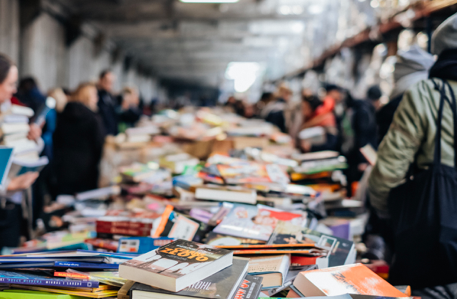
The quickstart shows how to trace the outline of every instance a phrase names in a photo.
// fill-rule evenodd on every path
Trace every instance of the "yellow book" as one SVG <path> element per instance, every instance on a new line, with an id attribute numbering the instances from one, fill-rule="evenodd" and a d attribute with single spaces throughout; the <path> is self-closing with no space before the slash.
<path id="1" fill-rule="evenodd" d="M 64 294 L 89 298 L 103 298 L 108 297 L 117 296 L 118 290 L 107 290 L 96 292 L 91 292 L 75 291 L 71 289 L 65 289 L 49 288 L 37 286 L 23 285 L 16 285 L 12 284 L 11 287 L 13 288 L 31 290 L 49 292 L 53 293 Z"/>

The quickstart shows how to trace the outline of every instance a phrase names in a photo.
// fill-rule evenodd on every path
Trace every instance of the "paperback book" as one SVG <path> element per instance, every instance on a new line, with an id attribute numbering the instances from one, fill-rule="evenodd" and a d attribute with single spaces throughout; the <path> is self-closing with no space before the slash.
<path id="1" fill-rule="evenodd" d="M 235 292 L 242 281 L 247 271 L 249 259 L 234 258 L 233 265 L 205 279 L 193 284 L 181 291 L 176 293 L 166 291 L 161 289 L 138 283 L 133 286 L 131 290 L 132 299 L 139 298 L 156 299 L 165 298 L 169 299 L 190 298 L 202 298 L 207 299 L 232 298 Z"/>
<path id="2" fill-rule="evenodd" d="M 99 283 L 96 281 L 74 280 L 68 280 L 60 278 L 53 278 L 31 274 L 19 273 L 20 272 L 0 271 L 0 283 L 11 284 L 26 285 L 30 285 L 52 287 L 59 287 L 82 288 L 95 288 L 99 287 Z"/>
<path id="3" fill-rule="evenodd" d="M 162 247 L 121 264 L 119 268 L 119 276 L 123 278 L 135 281 L 174 292 L 180 291 L 187 287 L 216 273 L 227 267 L 232 265 L 232 260 L 233 254 L 230 250 L 221 249 L 208 245 L 201 244 L 183 240 L 178 240 Z"/>
<path id="4" fill-rule="evenodd" d="M 329 267 L 341 266 L 341 265 L 353 263 L 355 262 L 355 250 L 354 243 L 348 240 L 317 232 L 310 229 L 301 227 L 285 221 L 279 221 L 275 229 L 268 242 L 269 245 L 278 244 L 314 244 L 319 247 L 328 250 L 328 259 Z"/>
<path id="5" fill-rule="evenodd" d="M 264 241 L 268 241 L 279 220 L 290 221 L 300 226 L 306 219 L 301 214 L 288 212 L 262 205 L 253 206 L 240 204 L 235 204 L 230 212 L 214 230 L 215 233 Z"/>

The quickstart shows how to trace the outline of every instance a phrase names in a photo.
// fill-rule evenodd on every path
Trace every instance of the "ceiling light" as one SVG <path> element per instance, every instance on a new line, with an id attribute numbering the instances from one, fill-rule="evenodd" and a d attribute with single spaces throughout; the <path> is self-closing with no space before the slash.
<path id="1" fill-rule="evenodd" d="M 260 67 L 259 63 L 251 62 L 230 62 L 227 67 L 225 75 L 226 79 L 234 80 L 234 88 L 236 92 L 246 92 L 254 83 L 259 75 Z"/>
<path id="2" fill-rule="evenodd" d="M 292 24 L 291 28 L 293 32 L 298 33 L 302 33 L 304 30 L 304 24 L 301 22 L 297 22 L 293 24 Z"/>
<path id="3" fill-rule="evenodd" d="M 236 3 L 240 1 L 238 0 L 180 0 L 180 2 L 185 3 Z"/>
<path id="4" fill-rule="evenodd" d="M 324 8 L 322 7 L 324 6 L 320 5 L 316 4 L 317 5 L 312 5 L 308 8 L 308 12 L 311 14 L 316 15 L 322 13 Z"/>
<path id="5" fill-rule="evenodd" d="M 296 15 L 299 15 L 303 13 L 303 7 L 301 6 L 294 6 L 292 9 L 292 13 Z"/>
<path id="6" fill-rule="evenodd" d="M 289 6 L 283 5 L 285 6 L 281 6 L 279 9 L 279 13 L 283 15 L 287 15 L 291 14 L 291 7 Z"/>
<path id="7" fill-rule="evenodd" d="M 379 1 L 377 0 L 372 0 L 370 3 L 371 7 L 376 8 L 380 7 L 379 6 Z"/>

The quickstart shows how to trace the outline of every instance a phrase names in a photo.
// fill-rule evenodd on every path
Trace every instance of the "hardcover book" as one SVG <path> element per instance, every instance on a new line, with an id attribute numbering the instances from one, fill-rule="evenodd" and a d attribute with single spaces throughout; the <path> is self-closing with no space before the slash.
<path id="1" fill-rule="evenodd" d="M 250 260 L 248 272 L 251 275 L 255 275 L 263 277 L 263 287 L 268 288 L 279 287 L 283 285 L 290 267 L 290 256 L 286 254 L 284 255 L 266 256 L 262 256 L 251 258 Z"/>
<path id="2" fill-rule="evenodd" d="M 232 265 L 232 260 L 233 254 L 230 250 L 221 249 L 208 245 L 201 244 L 183 240 L 178 240 L 136 258 L 121 264 L 119 268 L 119 276 L 123 278 L 160 288 L 173 292 L 178 292 L 191 285 L 210 276 L 227 267 Z"/>

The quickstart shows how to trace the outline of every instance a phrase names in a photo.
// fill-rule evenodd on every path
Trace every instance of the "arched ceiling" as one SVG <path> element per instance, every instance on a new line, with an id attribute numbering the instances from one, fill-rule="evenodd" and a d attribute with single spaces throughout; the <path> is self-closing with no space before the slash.
<path id="1" fill-rule="evenodd" d="M 93 23 L 124 51 L 135 58 L 142 66 L 151 70 L 160 78 L 172 79 L 216 87 L 221 84 L 228 63 L 233 61 L 248 62 L 260 62 L 265 66 L 267 79 L 275 79 L 287 73 L 303 67 L 317 57 L 326 49 L 374 24 L 376 19 L 374 10 L 367 0 L 241 0 L 237 3 L 229 4 L 208 4 L 182 3 L 176 0 L 55 0 L 66 7 L 83 20 Z"/>

